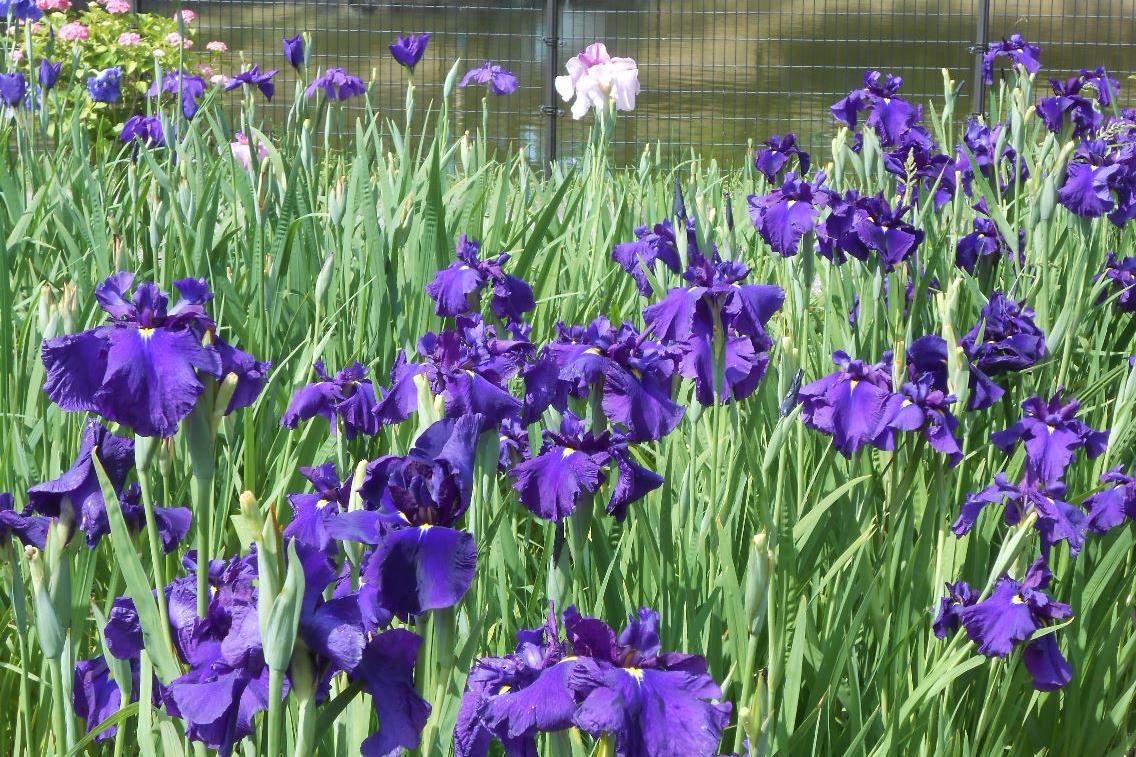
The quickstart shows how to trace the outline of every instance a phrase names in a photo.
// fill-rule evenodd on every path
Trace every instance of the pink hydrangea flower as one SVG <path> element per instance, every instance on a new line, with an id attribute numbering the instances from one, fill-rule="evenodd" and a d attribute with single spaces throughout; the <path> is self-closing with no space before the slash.
<path id="1" fill-rule="evenodd" d="M 192 40 L 187 39 L 177 32 L 171 32 L 165 36 L 164 40 L 166 44 L 175 47 L 180 46 L 184 49 L 190 49 L 192 46 Z"/>
<path id="2" fill-rule="evenodd" d="M 124 32 L 119 35 L 117 42 L 118 45 L 127 47 L 139 45 L 142 40 L 140 34 L 133 32 Z"/>
<path id="3" fill-rule="evenodd" d="M 65 12 L 70 9 L 71 5 L 70 0 L 37 0 L 36 4 L 39 9 L 45 12 Z"/>
<path id="4" fill-rule="evenodd" d="M 89 37 L 89 29 L 81 23 L 76 21 L 65 24 L 59 30 L 58 35 L 60 39 L 65 42 L 71 42 L 86 41 Z"/>
<path id="5" fill-rule="evenodd" d="M 22 48 L 15 48 L 10 52 L 10 57 L 13 62 L 18 63 L 24 59 L 24 53 Z"/>
<path id="6" fill-rule="evenodd" d="M 105 7 L 106 11 L 113 15 L 123 15 L 130 12 L 131 8 L 130 3 L 126 0 L 107 0 Z"/>
<path id="7" fill-rule="evenodd" d="M 251 150 L 249 138 L 243 133 L 237 132 L 234 140 L 230 145 L 232 155 L 237 164 L 247 171 L 251 170 Z M 268 157 L 268 151 L 261 142 L 257 147 L 258 158 L 262 161 Z"/>
<path id="8" fill-rule="evenodd" d="M 228 47 L 225 42 L 218 40 L 214 40 L 207 43 L 206 48 L 209 52 L 224 53 L 228 51 Z"/>
<path id="9" fill-rule="evenodd" d="M 223 74 L 219 73 L 210 76 L 209 79 L 210 83 L 217 86 L 223 86 L 229 83 L 229 78 Z"/>
<path id="10" fill-rule="evenodd" d="M 181 18 L 183 22 L 187 25 L 193 24 L 197 20 L 197 15 L 194 11 L 190 10 L 181 10 Z M 174 18 L 176 19 L 177 15 L 175 14 Z"/>
<path id="11" fill-rule="evenodd" d="M 589 45 L 583 52 L 567 61 L 568 75 L 556 77 L 555 84 L 557 91 L 566 102 L 574 99 L 571 110 L 573 118 L 579 120 L 592 108 L 603 110 L 609 101 L 614 101 L 616 108 L 621 111 L 630 111 L 634 109 L 636 96 L 640 91 L 637 63 L 631 58 L 611 56 L 602 42 Z"/>

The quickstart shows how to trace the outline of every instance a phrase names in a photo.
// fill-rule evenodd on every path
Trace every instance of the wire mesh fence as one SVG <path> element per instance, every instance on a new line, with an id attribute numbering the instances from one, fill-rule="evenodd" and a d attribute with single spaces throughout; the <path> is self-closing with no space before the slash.
<path id="1" fill-rule="evenodd" d="M 439 101 L 444 78 L 456 57 L 471 67 L 491 59 L 517 74 L 521 87 L 511 97 L 487 97 L 489 133 L 502 149 L 522 150 L 534 164 L 546 158 L 552 148 L 559 157 L 578 155 L 591 123 L 544 113 L 546 76 L 592 41 L 605 41 L 612 53 L 637 59 L 643 88 L 635 113 L 621 115 L 614 148 L 618 161 L 634 161 L 647 142 L 680 154 L 690 150 L 734 164 L 748 140 L 794 130 L 805 145 L 823 149 L 834 131 L 827 107 L 860 83 L 862 70 L 878 69 L 904 76 L 908 99 L 923 101 L 941 96 L 944 66 L 972 94 L 975 47 L 984 3 L 987 7 L 990 40 L 1019 33 L 1044 47 L 1042 77 L 1062 77 L 1083 68 L 1103 65 L 1122 81 L 1121 106 L 1135 104 L 1136 82 L 1123 80 L 1136 70 L 1136 0 L 714 0 L 554 0 L 556 29 L 549 29 L 549 0 L 408 1 L 342 0 L 335 2 L 209 0 L 187 4 L 199 14 L 200 38 L 226 41 L 233 71 L 244 63 L 280 61 L 280 39 L 305 30 L 313 40 L 313 65 L 340 66 L 364 78 L 374 76 L 377 105 L 394 116 L 403 110 L 407 75 L 387 54 L 397 34 L 431 32 L 427 56 L 413 74 L 420 109 Z M 457 128 L 474 130 L 482 125 L 484 89 L 460 90 L 453 104 Z M 173 13 L 176 3 L 137 0 L 140 11 Z M 550 145 L 544 135 L 548 118 L 557 118 L 557 140 Z M 293 71 L 281 71 L 284 92 L 293 85 Z"/>

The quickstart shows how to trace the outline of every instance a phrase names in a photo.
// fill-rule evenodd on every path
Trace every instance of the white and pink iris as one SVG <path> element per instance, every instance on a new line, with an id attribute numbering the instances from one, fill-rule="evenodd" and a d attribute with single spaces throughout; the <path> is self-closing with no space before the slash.
<path id="1" fill-rule="evenodd" d="M 633 59 L 624 57 L 612 57 L 603 43 L 596 42 L 590 45 L 582 52 L 567 62 L 568 75 L 556 77 L 555 84 L 557 91 L 566 102 L 574 100 L 571 110 L 573 118 L 578 120 L 584 117 L 590 109 L 604 110 L 610 100 L 620 112 L 634 110 L 636 97 L 640 91 L 637 62 Z"/>

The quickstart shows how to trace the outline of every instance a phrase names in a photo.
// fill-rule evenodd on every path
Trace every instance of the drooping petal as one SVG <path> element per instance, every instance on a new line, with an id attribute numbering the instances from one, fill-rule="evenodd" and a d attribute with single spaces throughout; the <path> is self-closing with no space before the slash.
<path id="1" fill-rule="evenodd" d="M 522 504 L 537 516 L 558 523 L 573 512 L 581 494 L 596 492 L 603 480 L 601 466 L 589 454 L 566 447 L 552 446 L 539 456 L 516 464 L 510 472 L 514 480 L 513 488 L 519 492 Z"/>
<path id="2" fill-rule="evenodd" d="M 1039 626 L 1019 594 L 1021 585 L 1008 578 L 1002 578 L 988 599 L 963 609 L 959 613 L 963 626 L 971 640 L 978 645 L 980 654 L 1002 657 L 1010 653 L 1015 645 L 1028 640 Z"/>
<path id="3" fill-rule="evenodd" d="M 1034 688 L 1039 691 L 1048 692 L 1062 688 L 1072 680 L 1072 669 L 1058 647 L 1053 633 L 1030 642 L 1023 653 L 1023 661 L 1033 680 Z"/>
<path id="4" fill-rule="evenodd" d="M 45 341 L 42 348 L 42 358 L 47 374 L 43 389 L 49 398 L 62 409 L 71 412 L 98 412 L 100 407 L 95 395 L 102 384 L 106 369 L 109 344 L 104 337 L 104 330 L 100 329 L 60 337 Z"/>
<path id="5" fill-rule="evenodd" d="M 404 629 L 391 629 L 375 636 L 367 643 L 360 663 L 352 673 L 352 677 L 362 681 L 365 689 L 372 697 L 380 725 L 379 731 L 365 739 L 360 752 L 365 757 L 383 757 L 418 747 L 422 731 L 432 708 L 417 692 L 413 676 L 421 641 L 418 636 Z"/>
<path id="6" fill-rule="evenodd" d="M 469 589 L 476 569 L 476 547 L 473 537 L 465 532 L 439 526 L 418 526 L 398 529 L 388 534 L 377 547 L 367 566 L 365 589 L 375 593 L 378 604 L 397 616 L 405 619 L 423 612 L 451 607 L 457 604 Z"/>

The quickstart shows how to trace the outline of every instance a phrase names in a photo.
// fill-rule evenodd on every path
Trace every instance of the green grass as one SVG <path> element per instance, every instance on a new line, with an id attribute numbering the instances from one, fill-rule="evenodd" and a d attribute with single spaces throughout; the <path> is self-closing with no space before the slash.
<path id="1" fill-rule="evenodd" d="M 0 485 L 22 507 L 28 487 L 66 471 L 77 450 L 83 417 L 59 411 L 43 394 L 42 339 L 92 327 L 101 320 L 92 289 L 114 270 L 131 270 L 164 286 L 184 276 L 206 277 L 218 295 L 212 307 L 224 338 L 274 365 L 269 385 L 255 406 L 223 420 L 209 492 L 195 491 L 185 434 L 159 450 L 152 485 L 159 504 L 211 507 L 213 556 L 238 552 L 238 497 L 251 491 L 257 510 L 289 517 L 285 494 L 306 490 L 296 468 L 342 458 L 346 466 L 410 448 L 415 421 L 338 447 L 322 421 L 282 430 L 279 418 L 318 358 L 337 368 L 361 360 L 382 384 L 398 350 L 443 325 L 422 290 L 464 232 L 488 250 L 512 252 L 511 272 L 530 280 L 537 295 L 533 341 L 547 341 L 557 320 L 580 324 L 601 315 L 640 324 L 646 303 L 609 255 L 639 225 L 668 217 L 676 178 L 703 233 L 754 270 L 749 281 L 783 286 L 787 304 L 769 325 L 775 343 L 768 375 L 754 397 L 735 405 L 691 410 L 673 436 L 640 449 L 642 462 L 667 478 L 621 525 L 597 512 L 570 558 L 565 599 L 617 625 L 640 605 L 659 610 L 664 649 L 704 654 L 736 713 L 722 750 L 736 750 L 747 735 L 754 754 L 1119 754 L 1136 740 L 1133 530 L 1130 525 L 1091 541 L 1076 562 L 1059 553 L 1053 595 L 1073 605 L 1074 618 L 1056 632 L 1076 676 L 1059 694 L 1034 693 L 1018 653 L 1001 662 L 979 657 L 963 635 L 941 643 L 931 634 L 932 611 L 945 581 L 961 578 L 983 587 L 1003 570 L 1020 577 L 1036 551 L 1036 536 L 990 515 L 961 541 L 948 530 L 966 494 L 986 486 L 996 472 L 1021 473 L 1021 453 L 1008 461 L 988 437 L 1017 419 L 1021 400 L 1063 386 L 1083 402 L 1086 423 L 1114 430 L 1109 453 L 1095 461 L 1077 460 L 1068 479 L 1072 503 L 1094 492 L 1100 472 L 1132 461 L 1136 376 L 1124 359 L 1133 351 L 1132 318 L 1095 304 L 1094 277 L 1109 250 L 1132 251 L 1134 232 L 1075 218 L 1052 200 L 1052 179 L 1069 155 L 1025 108 L 1033 93 L 1004 90 L 994 106 L 1031 168 L 1031 179 L 1002 198 L 981 187 L 1007 229 L 1027 228 L 1026 268 L 1004 264 L 985 282 L 954 268 L 954 247 L 974 216 L 964 197 L 939 211 L 918 207 L 923 272 L 906 268 L 893 278 L 886 306 L 880 270 L 853 261 L 838 269 L 809 253 L 783 260 L 761 243 L 745 213 L 745 196 L 769 191 L 741 148 L 732 166 L 694 160 L 668 167 L 648 150 L 637 167 L 616 170 L 599 149 L 543 178 L 518 155 L 493 154 L 481 135 L 451 136 L 444 103 L 409 103 L 405 122 L 375 113 L 348 125 L 336 109 L 298 99 L 285 124 L 273 127 L 268 158 L 252 180 L 227 157 L 231 132 L 258 128 L 255 110 L 227 114 L 207 104 L 174 150 L 133 153 L 116 143 L 90 142 L 76 123 L 57 123 L 50 143 L 22 115 L 2 126 L 0 231 L 6 276 L 0 277 Z M 986 412 L 962 415 L 965 461 L 954 470 L 909 434 L 892 454 L 867 449 L 848 462 L 827 439 L 777 410 L 799 368 L 808 382 L 831 371 L 830 353 L 839 348 L 870 361 L 927 333 L 958 341 L 995 288 L 1029 300 L 1049 338 L 1049 359 L 1008 381 L 1006 401 Z M 63 598 L 61 673 L 46 662 L 51 620 L 32 598 L 30 562 L 14 548 L 7 555 L 0 633 L 0 753 L 91 750 L 81 721 L 52 707 L 70 699 L 70 663 L 101 653 L 98 620 L 150 559 L 145 540 L 118 534 L 93 552 L 72 543 L 69 575 L 53 581 Z M 501 476 L 482 491 L 468 524 L 479 542 L 478 576 L 455 616 L 428 620 L 421 690 L 434 706 L 423 751 L 445 755 L 466 671 L 475 657 L 512 651 L 516 629 L 539 625 L 547 612 L 552 527 L 529 515 Z M 162 712 L 131 705 L 118 715 L 125 752 L 197 753 Z M 358 696 L 320 730 L 319 754 L 348 754 L 376 727 L 367 697 Z M 823 158 L 837 187 L 894 193 L 893 179 L 840 142 Z M 959 139 L 950 96 L 930 117 L 943 145 Z M 547 744 L 548 754 L 588 754 L 591 741 L 577 736 Z M 295 703 L 283 715 L 285 752 L 290 753 L 297 715 Z M 430 142 L 405 138 L 428 119 L 439 126 Z M 901 287 L 914 276 L 918 292 L 905 315 Z M 862 316 L 853 331 L 846 317 L 858 292 Z M 246 753 L 268 753 L 264 735 L 245 745 Z M 167 577 L 182 574 L 173 555 L 162 566 Z M 734 228 L 725 219 L 725 192 L 733 198 Z M 932 277 L 944 293 L 924 297 Z M 694 402 L 686 382 L 679 400 Z"/>

